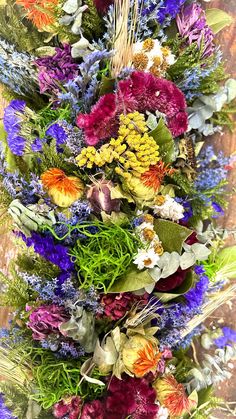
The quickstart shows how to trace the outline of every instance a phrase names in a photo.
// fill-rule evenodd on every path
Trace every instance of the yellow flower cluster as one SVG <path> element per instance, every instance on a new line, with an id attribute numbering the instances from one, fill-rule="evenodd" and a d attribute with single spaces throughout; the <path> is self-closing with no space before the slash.
<path id="1" fill-rule="evenodd" d="M 156 165 L 159 159 L 158 146 L 153 138 L 148 135 L 148 129 L 145 122 L 145 116 L 137 112 L 126 115 L 120 115 L 120 126 L 117 139 L 112 138 L 109 143 L 105 144 L 97 151 L 95 147 L 88 147 L 83 149 L 77 159 L 79 167 L 93 168 L 95 166 L 101 167 L 105 165 L 114 162 L 118 163 L 115 169 L 117 174 L 129 180 L 132 176 L 139 177 L 148 170 L 150 165 Z"/>

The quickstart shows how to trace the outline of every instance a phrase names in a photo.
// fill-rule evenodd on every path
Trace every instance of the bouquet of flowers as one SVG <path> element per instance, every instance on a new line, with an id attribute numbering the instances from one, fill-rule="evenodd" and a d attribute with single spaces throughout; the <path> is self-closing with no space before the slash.
<path id="1" fill-rule="evenodd" d="M 203 322 L 215 309 L 235 295 L 235 285 L 230 283 L 236 272 L 235 247 L 223 249 L 225 233 L 214 221 L 222 215 L 227 203 L 226 187 L 228 171 L 234 166 L 234 158 L 215 151 L 207 137 L 232 126 L 231 114 L 236 96 L 236 81 L 225 74 L 221 50 L 214 36 L 233 21 L 229 15 L 218 9 L 206 9 L 196 1 L 174 0 L 6 0 L 0 11 L 0 79 L 7 102 L 1 128 L 1 153 L 0 160 L 2 224 L 13 232 L 17 253 L 9 268 L 9 275 L 1 274 L 2 306 L 10 307 L 11 317 L 8 328 L 1 330 L 0 361 L 1 418 L 40 419 L 122 419 L 209 418 L 213 409 L 222 406 L 222 400 L 214 396 L 212 385 L 230 376 L 226 363 L 236 355 L 236 333 L 227 326 L 211 330 L 203 327 Z M 204 347 L 201 361 L 197 360 L 194 339 Z"/>

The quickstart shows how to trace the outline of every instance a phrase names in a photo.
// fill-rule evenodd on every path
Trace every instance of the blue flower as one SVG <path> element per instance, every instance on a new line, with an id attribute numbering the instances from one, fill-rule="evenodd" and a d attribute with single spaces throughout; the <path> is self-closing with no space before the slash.
<path id="1" fill-rule="evenodd" d="M 220 348 L 223 348 L 228 345 L 228 346 L 232 346 L 232 343 L 236 343 L 236 331 L 228 327 L 223 327 L 222 330 L 223 336 L 221 336 L 218 338 L 214 340 L 215 345 Z"/>
<path id="2" fill-rule="evenodd" d="M 13 154 L 20 156 L 23 156 L 26 140 L 24 137 L 20 135 L 21 125 L 22 120 L 21 116 L 24 112 L 26 104 L 23 100 L 12 100 L 9 105 L 5 108 L 3 121 L 5 130 L 7 134 L 7 139 L 9 147 Z"/>
<path id="3" fill-rule="evenodd" d="M 56 144 L 59 145 L 66 143 L 67 135 L 63 127 L 60 123 L 54 123 L 47 129 L 46 134 L 48 136 L 50 136 L 56 140 Z"/>
<path id="4" fill-rule="evenodd" d="M 4 395 L 2 394 L 0 394 L 0 405 L 1 419 L 18 419 L 14 416 L 13 416 L 11 411 L 6 406 L 4 402 Z"/>

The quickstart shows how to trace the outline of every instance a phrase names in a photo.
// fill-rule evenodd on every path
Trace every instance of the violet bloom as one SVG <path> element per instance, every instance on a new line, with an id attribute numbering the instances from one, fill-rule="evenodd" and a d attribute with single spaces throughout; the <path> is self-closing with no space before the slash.
<path id="1" fill-rule="evenodd" d="M 203 49 L 202 58 L 207 58 L 213 54 L 215 50 L 214 39 L 214 35 L 211 29 L 207 24 L 206 16 L 204 11 L 199 4 L 194 3 L 185 7 L 183 7 L 180 13 L 177 17 L 176 20 L 179 32 L 181 37 L 185 38 L 190 46 L 193 42 L 197 42 L 199 49 L 202 48 L 203 43 Z"/>
<path id="2" fill-rule="evenodd" d="M 21 127 L 26 104 L 23 100 L 12 100 L 9 105 L 5 108 L 4 113 L 3 124 L 4 122 L 4 128 L 7 134 L 7 139 L 8 145 L 13 154 L 19 156 L 23 156 L 25 147 L 26 140 L 21 134 Z"/>
<path id="3" fill-rule="evenodd" d="M 71 46 L 68 44 L 64 44 L 62 48 L 56 48 L 56 53 L 52 56 L 48 56 L 37 59 L 35 63 L 39 70 L 38 77 L 40 89 L 40 93 L 44 93 L 48 92 L 50 93 L 57 94 L 60 90 L 60 86 L 73 79 L 78 75 L 78 66 L 75 62 L 71 56 Z"/>
<path id="4" fill-rule="evenodd" d="M 17 419 L 14 415 L 14 418 L 11 412 L 5 404 L 4 401 L 3 394 L 0 394 L 0 405 L 1 419 Z"/>
<path id="5" fill-rule="evenodd" d="M 64 308 L 60 306 L 54 304 L 49 305 L 43 305 L 36 309 L 30 314 L 29 321 L 27 325 L 33 332 L 32 336 L 34 340 L 43 340 L 47 338 L 51 334 L 59 334 L 59 328 L 62 323 L 68 321 L 69 318 L 66 313 Z"/>

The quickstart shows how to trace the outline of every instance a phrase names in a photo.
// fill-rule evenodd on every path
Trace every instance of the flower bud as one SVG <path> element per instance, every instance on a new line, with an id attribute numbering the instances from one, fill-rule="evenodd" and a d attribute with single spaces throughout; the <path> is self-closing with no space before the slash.
<path id="1" fill-rule="evenodd" d="M 99 213 L 103 211 L 107 213 L 115 212 L 119 212 L 120 208 L 120 200 L 118 199 L 112 199 L 111 194 L 111 193 L 113 186 L 112 182 L 104 180 L 99 180 L 101 181 L 94 182 L 92 186 L 91 185 L 87 193 L 87 198 L 89 201 L 95 213 Z"/>

